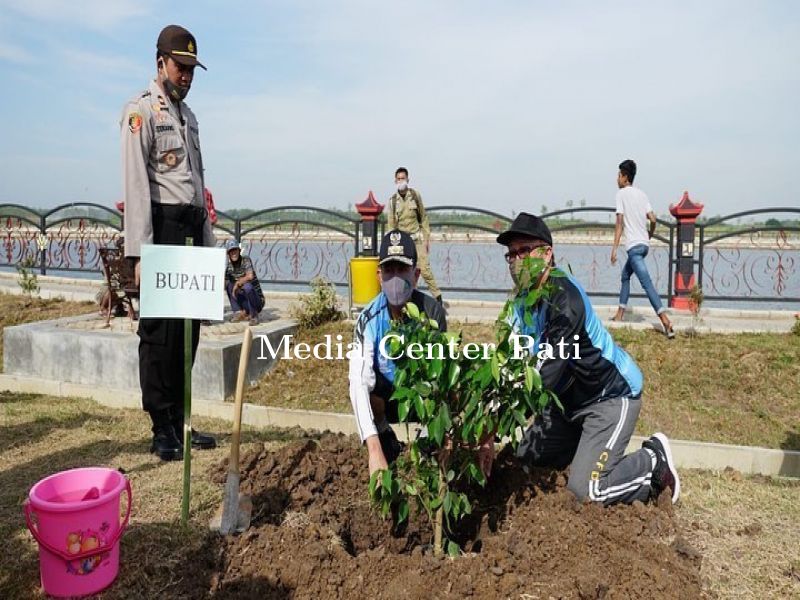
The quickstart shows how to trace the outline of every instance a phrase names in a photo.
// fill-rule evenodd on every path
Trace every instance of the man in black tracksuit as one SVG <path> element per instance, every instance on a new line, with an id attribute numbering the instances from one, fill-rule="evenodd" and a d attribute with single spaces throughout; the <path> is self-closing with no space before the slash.
<path id="1" fill-rule="evenodd" d="M 554 288 L 552 296 L 526 308 L 522 297 L 515 303 L 511 321 L 516 334 L 528 336 L 534 353 L 546 342 L 555 348 L 562 340 L 566 351 L 553 358 L 540 359 L 537 365 L 544 388 L 554 391 L 564 407 L 563 411 L 551 403 L 526 432 L 517 455 L 532 465 L 562 468 L 570 466 L 568 487 L 577 497 L 609 505 L 620 502 L 647 501 L 669 487 L 674 503 L 680 494 L 679 477 L 673 463 L 669 441 L 663 433 L 656 433 L 636 452 L 624 455 L 640 411 L 643 376 L 633 359 L 615 343 L 596 315 L 585 292 L 573 277 L 566 275 L 547 279 Z M 543 220 L 527 213 L 520 213 L 509 229 L 498 236 L 497 241 L 508 248 L 506 256 L 512 276 L 517 281 L 524 257 L 536 256 L 544 259 L 546 264 L 553 263 L 552 236 Z"/>

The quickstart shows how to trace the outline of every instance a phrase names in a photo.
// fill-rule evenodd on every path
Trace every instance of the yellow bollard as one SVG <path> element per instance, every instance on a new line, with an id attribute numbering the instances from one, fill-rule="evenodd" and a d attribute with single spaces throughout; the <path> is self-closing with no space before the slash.
<path id="1" fill-rule="evenodd" d="M 355 257 L 350 260 L 350 277 L 351 305 L 356 306 L 363 306 L 367 304 L 377 296 L 380 291 L 380 286 L 377 274 L 379 259 L 378 257 Z"/>

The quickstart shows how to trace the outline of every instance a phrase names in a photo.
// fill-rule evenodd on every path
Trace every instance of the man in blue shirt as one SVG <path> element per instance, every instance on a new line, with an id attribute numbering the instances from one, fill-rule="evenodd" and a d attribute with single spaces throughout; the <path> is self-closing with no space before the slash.
<path id="1" fill-rule="evenodd" d="M 549 297 L 526 309 L 522 297 L 515 303 L 512 324 L 516 333 L 531 337 L 534 351 L 544 342 L 553 347 L 562 342 L 567 352 L 540 359 L 537 366 L 544 388 L 552 390 L 560 398 L 564 411 L 551 403 L 525 433 L 517 455 L 531 465 L 563 468 L 570 464 L 568 487 L 577 497 L 609 505 L 621 502 L 645 501 L 658 496 L 664 489 L 670 488 L 673 502 L 677 501 L 680 491 L 679 477 L 673 462 L 669 441 L 663 433 L 657 433 L 645 441 L 641 449 L 628 455 L 624 454 L 639 415 L 643 385 L 642 373 L 631 357 L 616 344 L 595 313 L 585 292 L 577 281 L 569 275 L 548 277 L 549 268 L 541 276 L 540 286 L 546 279 L 554 288 Z M 525 256 L 541 257 L 549 265 L 553 264 L 552 236 L 546 224 L 538 217 L 524 212 L 519 214 L 508 230 L 498 236 L 497 241 L 508 248 L 505 256 L 516 284 Z M 531 315 L 526 324 L 525 311 Z"/>
<path id="2" fill-rule="evenodd" d="M 445 332 L 447 327 L 444 309 L 436 300 L 416 289 L 420 274 L 414 240 L 409 234 L 398 230 L 392 230 L 383 237 L 380 248 L 378 277 L 381 285 L 381 291 L 360 314 L 356 324 L 354 338 L 357 347 L 349 353 L 350 361 L 349 375 L 350 385 L 350 397 L 362 442 L 366 443 L 369 456 L 369 473 L 385 468 L 398 457 L 402 448 L 390 426 L 391 422 L 398 423 L 397 402 L 392 402 L 394 371 L 394 363 L 380 352 L 380 343 L 391 327 L 391 320 L 404 319 L 403 308 L 410 302 L 416 305 L 420 312 L 437 321 L 440 330 Z"/>

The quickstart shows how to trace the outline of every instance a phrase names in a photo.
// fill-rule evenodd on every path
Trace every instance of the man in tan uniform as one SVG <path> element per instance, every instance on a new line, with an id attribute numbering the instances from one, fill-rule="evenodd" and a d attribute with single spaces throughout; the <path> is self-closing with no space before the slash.
<path id="1" fill-rule="evenodd" d="M 430 246 L 430 224 L 422 200 L 421 194 L 408 186 L 408 170 L 404 167 L 399 167 L 395 174 L 395 182 L 398 190 L 389 200 L 388 230 L 397 229 L 409 233 L 414 240 L 417 252 L 417 265 L 429 289 L 430 294 L 442 305 L 442 296 L 433 274 L 428 257 Z"/>
<path id="2" fill-rule="evenodd" d="M 205 206 L 203 168 L 197 119 L 183 101 L 191 86 L 196 65 L 206 69 L 197 59 L 197 47 L 195 37 L 182 27 L 171 25 L 162 30 L 157 42 L 157 76 L 148 87 L 125 105 L 120 123 L 123 172 L 123 198 L 125 214 L 125 254 L 136 262 L 136 277 L 138 285 L 140 248 L 144 244 L 184 245 L 187 238 L 191 238 L 194 245 L 215 246 L 215 239 Z M 184 328 L 182 319 L 161 319 L 145 318 L 139 324 L 139 366 L 143 408 L 151 415 L 153 436 L 151 451 L 164 460 L 178 460 L 182 457 Z M 214 448 L 215 438 L 192 431 L 192 446 L 196 448 Z M 193 321 L 192 356 L 194 360 L 199 340 L 199 321 Z"/>

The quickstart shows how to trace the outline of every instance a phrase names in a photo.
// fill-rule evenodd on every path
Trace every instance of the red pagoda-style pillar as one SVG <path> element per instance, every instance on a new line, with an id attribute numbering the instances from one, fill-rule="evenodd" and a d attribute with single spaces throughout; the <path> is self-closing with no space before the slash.
<path id="1" fill-rule="evenodd" d="M 694 245 L 696 220 L 704 208 L 703 204 L 692 202 L 686 190 L 678 205 L 670 205 L 669 211 L 678 221 L 676 257 L 676 265 L 673 296 L 668 301 L 671 308 L 690 310 L 689 294 L 696 282 L 694 264 Z"/>
<path id="2" fill-rule="evenodd" d="M 378 234 L 378 218 L 384 209 L 384 205 L 378 203 L 375 198 L 372 191 L 370 190 L 366 199 L 361 203 L 355 205 L 357 212 L 361 215 L 360 234 L 360 244 L 358 250 L 358 256 L 376 256 L 379 249 Z"/>

